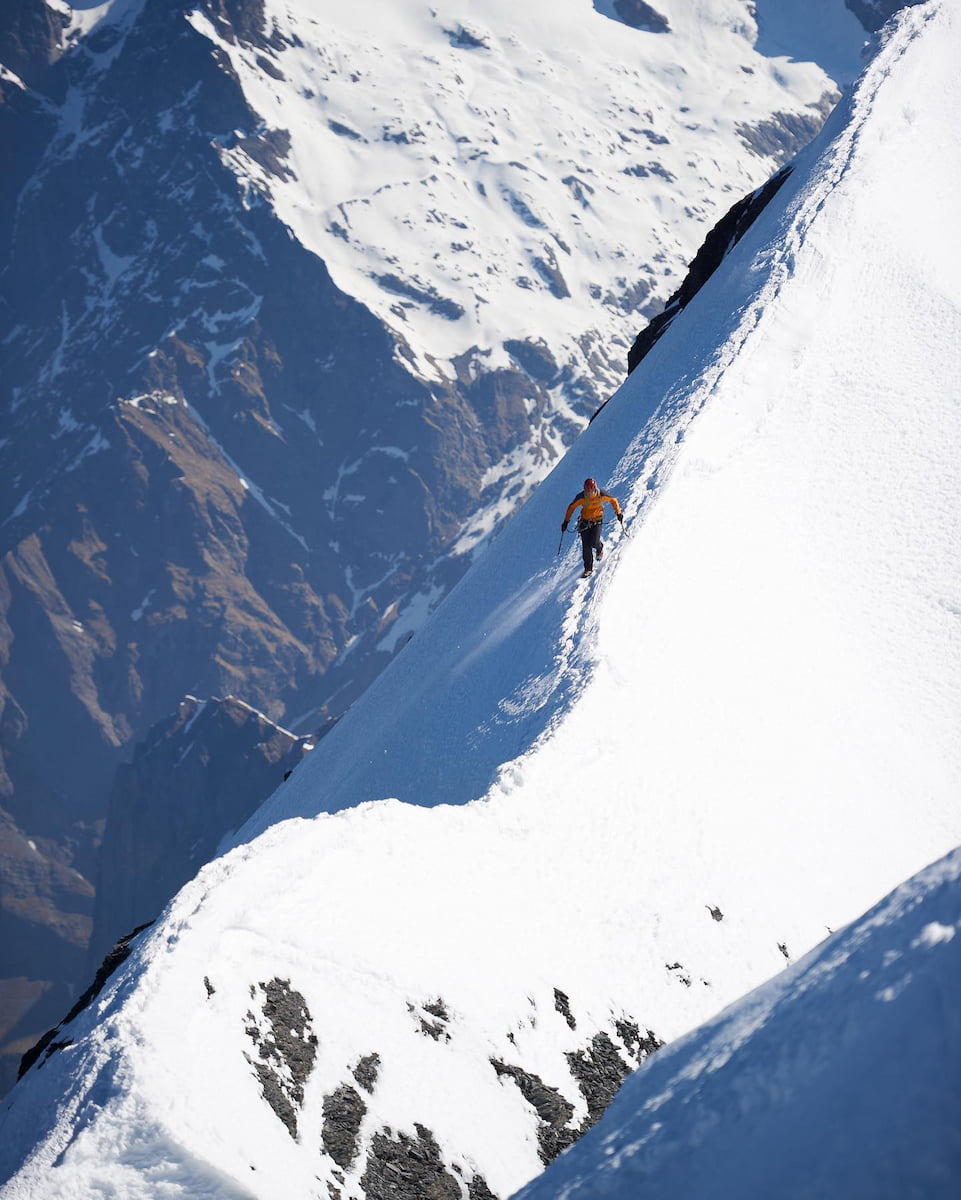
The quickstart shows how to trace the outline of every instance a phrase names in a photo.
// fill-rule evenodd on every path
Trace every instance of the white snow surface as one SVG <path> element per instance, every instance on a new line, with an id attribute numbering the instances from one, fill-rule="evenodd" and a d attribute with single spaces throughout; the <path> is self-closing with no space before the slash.
<path id="1" fill-rule="evenodd" d="M 776 161 L 744 140 L 746 131 L 783 114 L 811 118 L 820 103 L 856 74 L 865 31 L 840 0 L 822 0 L 812 22 L 809 0 L 784 0 L 757 18 L 746 0 L 663 0 L 654 6 L 670 20 L 670 33 L 650 34 L 611 18 L 588 0 L 437 0 L 357 0 L 345 5 L 318 5 L 312 0 L 265 0 L 267 45 L 250 46 L 225 37 L 198 8 L 189 18 L 229 59 L 266 130 L 283 130 L 290 140 L 280 175 L 254 160 L 242 143 L 223 154 L 232 169 L 267 198 L 301 244 L 322 257 L 338 286 L 370 308 L 409 348 L 408 361 L 423 378 L 454 378 L 453 359 L 477 348 L 488 366 L 508 365 L 506 339 L 543 340 L 559 364 L 593 379 L 604 396 L 621 382 L 626 351 L 637 331 L 638 284 L 665 301 L 707 231 L 735 200 L 765 181 Z"/>
<path id="2" fill-rule="evenodd" d="M 869 914 L 718 1017 L 652 1059 L 628 1081 L 600 1124 L 516 1200 L 633 1200 L 641 1195 L 647 1200 L 799 1200 L 815 1196 L 829 1200 L 956 1200 L 961 1184 L 961 1017 L 956 1000 L 961 966 L 961 852 L 956 851 L 899 888 Z"/>
<path id="3" fill-rule="evenodd" d="M 540 1172 L 534 1110 L 490 1060 L 519 1066 L 563 1092 L 580 1120 L 586 1109 L 566 1057 L 627 1016 L 670 1042 L 762 982 L 961 841 L 961 503 L 961 256 L 954 223 L 961 176 L 957 126 L 959 19 L 951 3 L 911 8 L 755 226 L 562 461 L 387 670 L 241 832 L 235 847 L 184 888 L 93 1004 L 57 1037 L 72 1042 L 29 1072 L 5 1102 L 0 1133 L 3 1198 L 308 1197 L 359 1199 L 367 1146 L 377 1131 L 431 1130 L 447 1163 L 506 1197 Z M 264 983 L 276 977 L 304 996 L 319 1044 L 293 1139 L 263 1098 L 246 1029 Z M 587 473 L 600 477 L 624 502 L 631 537 L 608 534 L 609 556 L 586 584 L 570 537 L 554 558 L 560 516 Z M 321 1142 L 324 1100 L 373 1052 L 382 1066 L 361 1127 L 361 1152 L 340 1180 Z M 423 1006 L 443 999 L 448 1040 L 422 1033 Z M 568 994 L 576 1029 L 555 1009 L 554 988 Z M 933 930 L 931 953 L 958 944 Z"/>

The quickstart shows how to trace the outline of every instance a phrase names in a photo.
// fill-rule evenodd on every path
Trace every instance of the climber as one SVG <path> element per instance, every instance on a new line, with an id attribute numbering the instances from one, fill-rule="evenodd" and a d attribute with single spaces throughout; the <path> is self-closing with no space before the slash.
<path id="1" fill-rule="evenodd" d="M 568 506 L 561 528 L 563 535 L 576 508 L 580 506 L 581 510 L 577 528 L 581 536 L 584 566 L 583 577 L 591 576 L 593 570 L 595 553 L 598 561 L 603 558 L 604 546 L 601 535 L 604 512 L 603 506 L 605 502 L 610 503 L 619 522 L 623 525 L 623 515 L 618 500 L 601 489 L 594 478 L 587 478 L 584 483 L 584 488 Z"/>

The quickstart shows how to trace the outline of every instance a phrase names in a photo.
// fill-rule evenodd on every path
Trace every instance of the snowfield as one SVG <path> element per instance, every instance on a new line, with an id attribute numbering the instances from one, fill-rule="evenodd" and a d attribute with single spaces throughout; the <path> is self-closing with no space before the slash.
<path id="1" fill-rule="evenodd" d="M 957 1197 L 961 1172 L 961 1028 L 955 994 L 961 958 L 961 852 L 954 852 L 894 891 L 880 905 L 791 968 L 661 1054 L 629 1080 L 599 1126 L 516 1200 L 627 1200 L 641 1195 L 657 1200 L 690 1197 L 700 1200 L 825 1197 L 853 1200 L 897 1200 L 910 1195 L 935 1200 Z"/>
<path id="2" fill-rule="evenodd" d="M 602 1090 L 661 1043 L 678 1039 L 798 958 L 961 841 L 961 454 L 961 253 L 954 222 L 961 175 L 957 128 L 959 17 L 950 3 L 910 8 L 755 226 L 437 612 L 219 858 L 183 889 L 102 992 L 15 1089 L 2 1112 L 0 1171 L 8 1197 L 373 1197 L 413 1163 L 433 1162 L 445 1197 L 508 1196 L 540 1173 L 550 1150 L 581 1129 Z M 695 1051 L 715 1067 L 741 1044 L 748 1067 L 725 1088 L 755 1088 L 772 1057 L 750 1034 L 794 987 L 819 987 L 809 1005 L 844 1025 L 851 974 L 817 985 L 822 959 L 811 959 L 738 1012 L 641 1070 L 611 1116 L 626 1163 L 655 1101 L 642 1080 L 665 1080 L 664 1110 L 709 1122 L 681 1078 Z M 625 504 L 629 536 L 608 533 L 609 556 L 586 584 L 572 540 L 554 557 L 564 506 L 591 473 Z M 923 926 L 891 926 L 891 947 L 907 939 L 918 961 L 954 954 L 957 910 L 922 898 L 958 871 L 955 857 L 916 885 Z M 595 1161 L 573 1151 L 530 1195 L 566 1195 Z M 887 1039 L 923 1010 L 910 1002 L 885 1008 Z M 743 1194 L 806 1195 L 803 1159 L 783 1159 L 798 1186 Z M 893 1143 L 907 1191 L 916 1140 Z M 823 951 L 847 954 L 873 918 Z M 862 1077 L 866 1088 L 897 1086 L 881 1068 Z M 680 1134 L 682 1149 L 714 1145 L 696 1131 Z M 856 1105 L 859 1089 L 846 1077 L 846 1113 Z M 777 1136 L 784 1126 L 774 1117 L 756 1129 Z M 583 1196 L 621 1184 L 586 1181 Z M 743 1155 L 723 1178 L 737 1182 Z"/>
<path id="3" fill-rule="evenodd" d="M 708 229 L 735 199 L 764 181 L 781 149 L 772 114 L 813 130 L 841 84 L 854 78 L 865 34 L 856 17 L 839 3 L 820 5 L 818 33 L 804 37 L 797 29 L 800 6 L 763 7 L 757 16 L 739 0 L 716 0 L 708 5 L 672 0 L 656 5 L 671 34 L 635 29 L 616 18 L 612 3 L 577 0 L 516 4 L 509 0 L 415 5 L 366 0 L 328 12 L 307 0 L 267 0 L 267 43 L 252 48 L 220 35 L 215 20 L 197 9 L 190 21 L 225 54 L 266 128 L 281 131 L 282 168 L 252 158 L 242 143 L 224 152 L 233 170 L 270 202 L 298 240 L 325 260 L 337 285 L 369 307 L 406 344 L 414 368 L 425 378 L 456 378 L 458 357 L 478 354 L 486 369 L 511 364 L 504 341 L 531 339 L 605 395 L 622 381 L 624 359 L 646 302 L 666 299 L 663 275 L 683 270 Z"/>

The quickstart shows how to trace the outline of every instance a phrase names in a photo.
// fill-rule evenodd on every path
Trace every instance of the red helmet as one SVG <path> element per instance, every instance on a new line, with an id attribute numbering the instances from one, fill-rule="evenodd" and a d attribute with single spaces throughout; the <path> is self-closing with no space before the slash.
<path id="1" fill-rule="evenodd" d="M 584 480 L 584 491 L 600 491 L 599 487 L 596 481 L 592 476 Z"/>

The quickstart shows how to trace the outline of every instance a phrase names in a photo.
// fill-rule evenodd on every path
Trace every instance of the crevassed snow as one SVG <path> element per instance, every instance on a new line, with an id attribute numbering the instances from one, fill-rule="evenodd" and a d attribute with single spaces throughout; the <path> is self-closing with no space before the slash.
<path id="1" fill-rule="evenodd" d="M 430 1128 L 447 1163 L 504 1197 L 540 1172 L 534 1108 L 490 1066 L 493 1058 L 535 1074 L 584 1112 L 568 1057 L 627 1015 L 664 1040 L 677 1039 L 863 911 L 895 885 L 961 842 L 959 710 L 961 705 L 961 276 L 954 212 L 961 176 L 957 131 L 959 19 L 946 2 L 912 9 L 757 224 L 550 476 L 390 666 L 214 863 L 182 891 L 94 1006 L 58 1036 L 72 1041 L 13 1089 L 0 1128 L 0 1172 L 10 1197 L 257 1196 L 360 1197 L 366 1150 L 377 1131 Z M 287 979 L 304 999 L 319 1043 L 293 1139 L 266 1102 L 250 1058 L 260 983 Z M 591 473 L 623 499 L 631 536 L 608 533 L 609 556 L 584 585 L 571 537 L 554 557 L 564 506 Z M 341 1173 L 322 1148 L 324 1102 L 372 1052 L 382 1064 L 360 1128 L 361 1154 Z M 935 954 L 957 947 L 935 928 L 956 923 L 938 910 L 915 931 Z M 449 1040 L 425 1037 L 417 1015 L 442 998 Z M 923 192 L 924 220 L 904 220 L 905 205 Z M 556 1009 L 555 988 L 568 995 L 576 1029 Z"/>

